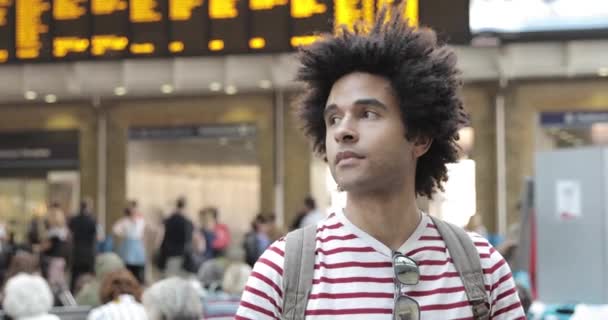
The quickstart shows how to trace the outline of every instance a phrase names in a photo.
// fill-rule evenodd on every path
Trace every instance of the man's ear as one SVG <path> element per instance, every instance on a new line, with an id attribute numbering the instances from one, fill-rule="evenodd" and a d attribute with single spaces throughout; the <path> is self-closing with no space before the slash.
<path id="1" fill-rule="evenodd" d="M 417 137 L 414 141 L 414 145 L 413 150 L 415 158 L 419 158 L 423 156 L 429 149 L 432 145 L 433 139 L 425 136 L 419 136 L 421 137 Z"/>

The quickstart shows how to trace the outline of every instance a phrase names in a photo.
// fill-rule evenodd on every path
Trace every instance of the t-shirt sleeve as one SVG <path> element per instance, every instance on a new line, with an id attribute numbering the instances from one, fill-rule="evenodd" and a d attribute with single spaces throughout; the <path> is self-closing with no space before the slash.
<path id="1" fill-rule="evenodd" d="M 487 240 L 480 236 L 475 234 L 470 235 L 475 244 L 480 255 L 485 280 L 486 290 L 489 294 L 491 315 L 490 319 L 495 320 L 526 320 L 523 308 L 520 302 L 514 280 L 509 266 L 499 252 L 495 250 Z"/>
<path id="2" fill-rule="evenodd" d="M 242 295 L 236 318 L 238 320 L 249 319 L 261 320 L 268 319 L 279 319 L 282 312 L 283 294 L 282 290 L 283 286 L 283 272 L 285 243 L 284 239 L 279 239 L 268 248 L 265 251 L 254 265 L 252 272 L 248 279 L 247 284 Z"/>

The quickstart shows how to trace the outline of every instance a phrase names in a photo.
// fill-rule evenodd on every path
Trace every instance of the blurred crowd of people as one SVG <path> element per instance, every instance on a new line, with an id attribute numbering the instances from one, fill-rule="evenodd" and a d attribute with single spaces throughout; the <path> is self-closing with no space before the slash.
<path id="1" fill-rule="evenodd" d="M 68 308 L 84 308 L 88 319 L 233 319 L 247 280 L 256 261 L 272 243 L 285 235 L 286 231 L 277 225 L 275 214 L 257 214 L 250 225 L 250 229 L 237 244 L 227 225 L 221 222 L 219 209 L 212 207 L 203 208 L 198 213 L 198 223 L 194 222 L 188 212 L 186 198 L 176 200 L 174 209 L 162 220 L 155 221 L 140 211 L 136 201 L 131 201 L 125 206 L 124 215 L 111 226 L 107 235 L 96 220 L 90 201 L 82 201 L 74 214 L 69 215 L 56 203 L 52 203 L 45 214 L 34 218 L 30 223 L 24 244 L 6 240 L 1 242 L 0 255 L 0 277 L 2 285 L 2 313 L 11 319 L 56 319 L 55 311 Z M 323 217 L 312 198 L 307 198 L 301 213 L 292 224 L 292 229 L 315 222 Z"/>

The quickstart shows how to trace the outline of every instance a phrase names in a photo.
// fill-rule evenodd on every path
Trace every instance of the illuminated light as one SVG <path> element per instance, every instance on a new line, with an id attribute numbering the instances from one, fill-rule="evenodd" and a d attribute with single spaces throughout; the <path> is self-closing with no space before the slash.
<path id="1" fill-rule="evenodd" d="M 155 48 L 153 43 L 141 43 L 139 44 L 131 44 L 130 49 L 131 53 L 136 54 L 147 54 L 154 53 Z"/>
<path id="2" fill-rule="evenodd" d="M 55 0 L 53 7 L 53 15 L 54 19 L 59 20 L 75 20 L 80 18 L 86 14 L 86 8 L 82 6 L 87 5 L 86 0 Z"/>
<path id="3" fill-rule="evenodd" d="M 217 40 L 211 40 L 208 45 L 210 50 L 213 51 L 220 51 L 224 49 L 224 42 L 225 41 L 216 39 Z"/>
<path id="4" fill-rule="evenodd" d="M 209 85 L 209 89 L 214 92 L 219 92 L 222 88 L 222 84 L 218 82 L 213 82 Z"/>
<path id="5" fill-rule="evenodd" d="M 169 44 L 169 50 L 174 53 L 183 52 L 185 47 L 184 43 L 180 41 L 174 41 Z"/>
<path id="6" fill-rule="evenodd" d="M 265 47 L 266 46 L 266 42 L 264 38 L 260 37 L 254 37 L 256 38 L 251 38 L 249 41 L 249 47 L 252 49 L 261 49 Z"/>
<path id="7" fill-rule="evenodd" d="M 57 96 L 53 94 L 47 94 L 44 99 L 46 103 L 53 103 L 57 102 Z"/>
<path id="8" fill-rule="evenodd" d="M 229 19 L 238 17 L 237 2 L 239 0 L 209 0 L 208 5 L 209 3 L 209 15 L 211 19 Z"/>
<path id="9" fill-rule="evenodd" d="M 163 84 L 161 87 L 161 92 L 164 94 L 170 94 L 174 92 L 174 87 L 170 84 Z"/>
<path id="10" fill-rule="evenodd" d="M 91 0 L 91 10 L 94 15 L 109 15 L 114 13 L 118 11 L 125 11 L 128 7 L 127 1 L 123 0 Z"/>
<path id="11" fill-rule="evenodd" d="M 227 85 L 225 89 L 225 93 L 229 95 L 233 95 L 237 93 L 238 92 L 237 88 L 233 85 Z"/>
<path id="12" fill-rule="evenodd" d="M 29 90 L 24 93 L 24 98 L 27 100 L 35 100 L 37 97 L 38 96 L 36 92 L 34 91 Z"/>
<path id="13" fill-rule="evenodd" d="M 265 89 L 270 89 L 272 86 L 272 82 L 269 80 L 261 80 L 258 84 L 260 88 Z"/>
<path id="14" fill-rule="evenodd" d="M 122 86 L 120 86 L 115 88 L 114 89 L 114 94 L 117 96 L 123 96 L 127 94 L 127 90 L 126 87 Z"/>
<path id="15" fill-rule="evenodd" d="M 156 11 L 156 0 L 131 0 L 130 2 L 129 13 L 130 21 L 136 23 L 145 23 L 158 22 L 162 21 L 162 14 Z"/>
<path id="16" fill-rule="evenodd" d="M 598 75 L 601 77 L 608 77 L 608 67 L 603 67 L 598 69 Z"/>
<path id="17" fill-rule="evenodd" d="M 317 0 L 291 0 L 291 16 L 294 18 L 308 18 L 316 14 L 322 14 L 327 12 L 327 6 L 324 4 L 318 3 Z"/>
<path id="18" fill-rule="evenodd" d="M 92 40 L 92 49 L 91 51 L 94 56 L 100 56 L 106 53 L 107 50 L 124 51 L 127 47 L 129 43 L 127 37 L 120 37 L 113 35 L 100 35 L 98 36 L 94 36 Z"/>
<path id="19" fill-rule="evenodd" d="M 296 36 L 291 38 L 290 42 L 292 46 L 292 47 L 296 47 L 309 45 L 313 43 L 321 37 L 313 35 L 309 35 L 307 36 Z"/>
<path id="20" fill-rule="evenodd" d="M 169 14 L 170 20 L 175 21 L 187 21 L 191 19 L 193 10 L 203 5 L 203 0 L 169 0 Z"/>
<path id="21" fill-rule="evenodd" d="M 270 10 L 274 8 L 276 6 L 282 6 L 287 5 L 289 1 L 287 0 L 250 0 L 249 5 L 250 9 L 253 10 L 259 11 L 266 10 Z"/>
<path id="22" fill-rule="evenodd" d="M 9 54 L 8 50 L 0 50 L 0 62 L 6 62 L 8 60 Z"/>

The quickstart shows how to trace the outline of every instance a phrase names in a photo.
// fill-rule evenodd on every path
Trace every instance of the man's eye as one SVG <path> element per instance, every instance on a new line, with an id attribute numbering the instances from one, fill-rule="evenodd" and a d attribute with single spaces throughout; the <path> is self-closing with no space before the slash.
<path id="1" fill-rule="evenodd" d="M 374 112 L 370 111 L 366 111 L 365 113 L 364 111 L 364 118 L 369 119 L 377 119 L 378 117 L 378 115 Z"/>
<path id="2" fill-rule="evenodd" d="M 335 116 L 330 116 L 327 121 L 328 125 L 334 125 L 339 121 L 339 117 Z"/>

